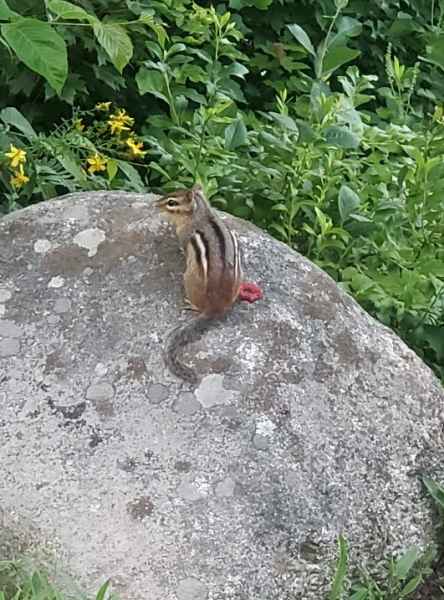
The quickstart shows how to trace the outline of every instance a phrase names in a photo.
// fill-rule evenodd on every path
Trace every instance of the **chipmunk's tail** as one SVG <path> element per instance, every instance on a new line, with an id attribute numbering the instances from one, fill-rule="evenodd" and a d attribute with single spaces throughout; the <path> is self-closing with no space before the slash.
<path id="1" fill-rule="evenodd" d="M 179 358 L 179 354 L 183 347 L 190 343 L 197 341 L 213 324 L 213 319 L 205 315 L 201 315 L 187 323 L 179 325 L 170 332 L 167 338 L 164 353 L 164 359 L 167 366 L 172 373 L 177 377 L 192 384 L 196 384 L 198 380 L 196 373 L 189 367 L 183 364 Z"/>

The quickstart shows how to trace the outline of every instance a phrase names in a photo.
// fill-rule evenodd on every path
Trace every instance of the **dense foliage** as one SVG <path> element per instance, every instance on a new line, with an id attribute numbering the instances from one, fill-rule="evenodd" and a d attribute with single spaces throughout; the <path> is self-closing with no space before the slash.
<path id="1" fill-rule="evenodd" d="M 0 0 L 0 134 L 0 210 L 5 212 L 72 190 L 114 188 L 157 191 L 200 181 L 215 204 L 257 223 L 323 267 L 371 313 L 398 333 L 444 378 L 444 121 L 444 2 L 440 0 L 388 0 L 380 3 L 357 0 L 233 0 L 213 6 L 188 0 Z"/>

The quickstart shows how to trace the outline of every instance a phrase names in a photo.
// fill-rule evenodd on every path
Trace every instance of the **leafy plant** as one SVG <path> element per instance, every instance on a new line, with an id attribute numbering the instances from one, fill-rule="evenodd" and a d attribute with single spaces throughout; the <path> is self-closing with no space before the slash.
<path id="1" fill-rule="evenodd" d="M 64 600 L 67 596 L 55 587 L 50 581 L 46 573 L 42 570 L 30 569 L 26 566 L 24 561 L 0 561 L 0 600 Z M 117 600 L 117 596 L 109 591 L 110 581 L 108 580 L 100 588 L 94 598 L 94 600 Z M 70 591 L 69 598 L 73 597 Z"/>
<path id="2" fill-rule="evenodd" d="M 399 557 L 389 559 L 386 564 L 385 574 L 380 573 L 378 577 L 371 575 L 364 569 L 359 570 L 353 578 L 352 584 L 348 584 L 347 572 L 348 550 L 344 539 L 340 535 L 339 542 L 340 555 L 328 600 L 401 600 L 411 597 L 418 588 L 431 573 L 431 564 L 436 558 L 436 551 L 434 547 L 422 554 L 419 549 L 414 547 L 407 550 Z"/>
<path id="3" fill-rule="evenodd" d="M 134 119 L 123 109 L 110 110 L 111 102 L 99 103 L 92 111 L 76 111 L 73 118 L 65 121 L 49 135 L 37 134 L 24 116 L 13 107 L 6 108 L 0 111 L 0 151 L 4 158 L 0 162 L 0 190 L 3 186 L 5 201 L 4 208 L 8 211 L 36 200 L 52 198 L 61 193 L 84 189 L 110 189 L 121 187 L 136 191 L 143 191 L 144 185 L 135 167 L 144 155 L 143 144 L 132 129 Z"/>

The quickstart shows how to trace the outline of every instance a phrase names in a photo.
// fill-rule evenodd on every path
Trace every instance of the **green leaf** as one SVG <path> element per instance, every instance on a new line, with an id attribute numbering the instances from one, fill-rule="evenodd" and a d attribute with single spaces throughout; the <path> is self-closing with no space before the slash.
<path id="1" fill-rule="evenodd" d="M 347 574 L 348 552 L 346 540 L 340 535 L 338 539 L 339 556 L 337 562 L 335 575 L 332 586 L 329 596 L 329 600 L 340 600 L 344 589 L 344 584 L 345 578 Z"/>
<path id="2" fill-rule="evenodd" d="M 2 20 L 6 21 L 18 16 L 20 16 L 15 12 L 10 9 L 6 2 L 6 0 L 0 0 L 0 20 Z"/>
<path id="3" fill-rule="evenodd" d="M 358 19 L 351 17 L 347 16 L 343 16 L 338 19 L 337 26 L 337 33 L 334 37 L 339 36 L 356 37 L 361 34 L 362 30 L 362 23 Z"/>
<path id="4" fill-rule="evenodd" d="M 310 39 L 304 30 L 300 26 L 296 24 L 288 25 L 286 26 L 292 34 L 303 47 L 313 56 L 317 55 Z"/>
<path id="5" fill-rule="evenodd" d="M 360 204 L 360 199 L 358 195 L 350 188 L 346 185 L 342 185 L 339 191 L 338 200 L 338 207 L 342 223 L 345 222 Z"/>
<path id="6" fill-rule="evenodd" d="M 118 161 L 118 165 L 119 169 L 123 172 L 129 181 L 132 185 L 133 189 L 136 191 L 142 192 L 146 190 L 144 183 L 143 183 L 137 170 L 130 164 L 124 161 Z"/>
<path id="7" fill-rule="evenodd" d="M 423 580 L 423 579 L 421 575 L 417 575 L 417 576 L 412 578 L 403 588 L 400 592 L 400 598 L 404 598 L 413 592 Z"/>
<path id="8" fill-rule="evenodd" d="M 106 593 L 110 584 L 110 580 L 107 580 L 101 587 L 98 592 L 95 600 L 104 600 L 106 595 Z"/>
<path id="9" fill-rule="evenodd" d="M 437 483 L 433 480 L 427 477 L 423 477 L 423 481 L 429 493 L 433 498 L 439 507 L 444 511 L 444 488 Z"/>
<path id="10" fill-rule="evenodd" d="M 438 361 L 444 364 L 444 326 L 433 326 L 424 326 L 423 337 L 424 339 L 433 350 L 436 354 Z"/>
<path id="11" fill-rule="evenodd" d="M 150 93 L 168 103 L 168 99 L 166 95 L 165 84 L 163 75 L 158 70 L 148 69 L 145 67 L 141 67 L 138 72 L 135 79 L 140 93 L 142 95 L 146 93 Z"/>
<path id="12" fill-rule="evenodd" d="M 13 22 L 1 25 L 1 32 L 6 40 L 17 56 L 27 67 L 44 77 L 55 90 L 60 94 L 67 77 L 68 70 L 67 51 L 64 39 L 57 33 L 53 27 L 46 22 L 31 18 L 21 18 Z"/>
<path id="13" fill-rule="evenodd" d="M 248 139 L 247 130 L 243 121 L 241 118 L 238 118 L 225 129 L 225 148 L 228 150 L 233 150 L 238 147 L 247 143 Z"/>
<path id="14" fill-rule="evenodd" d="M 107 171 L 109 183 L 113 180 L 117 173 L 118 169 L 118 162 L 114 159 L 108 159 L 107 164 Z"/>
<path id="15" fill-rule="evenodd" d="M 407 13 L 399 11 L 396 18 L 388 30 L 389 37 L 396 36 L 402 36 L 411 33 L 415 31 L 421 31 L 421 27 L 411 15 Z"/>
<path id="16" fill-rule="evenodd" d="M 100 23 L 98 22 L 94 24 L 94 33 L 99 43 L 104 49 L 108 55 L 116 69 L 121 73 L 130 60 L 133 54 L 133 46 L 130 38 L 123 27 L 114 23 Z"/>
<path id="17" fill-rule="evenodd" d="M 77 6 L 65 0 L 48 0 L 47 4 L 50 11 L 54 13 L 63 19 L 79 20 L 80 21 L 86 20 L 91 23 L 92 22 L 97 22 L 98 20 L 95 16 L 90 14 L 85 10 L 79 6 Z"/>
<path id="18" fill-rule="evenodd" d="M 420 556 L 420 549 L 413 547 L 408 550 L 395 562 L 394 569 L 394 574 L 398 579 L 403 580 L 406 578 L 413 566 Z"/>
<path id="19" fill-rule="evenodd" d="M 0 119 L 6 124 L 14 127 L 20 131 L 26 136 L 28 140 L 32 140 L 33 138 L 38 137 L 36 133 L 29 122 L 16 108 L 12 107 L 8 107 L 3 109 L 0 113 Z"/>
<path id="20" fill-rule="evenodd" d="M 293 119 L 289 116 L 274 112 L 269 112 L 270 116 L 282 127 L 291 131 L 297 133 L 299 132 L 298 127 Z"/>
<path id="21" fill-rule="evenodd" d="M 435 36 L 430 36 L 428 39 L 428 45 L 426 46 L 427 60 L 438 66 L 444 70 L 444 35 L 437 35 Z"/>
<path id="22" fill-rule="evenodd" d="M 325 136 L 327 144 L 337 147 L 348 149 L 346 148 L 354 149 L 358 148 L 360 142 L 356 135 L 352 134 L 349 130 L 343 127 L 337 126 L 332 126 L 326 129 Z"/>
<path id="23" fill-rule="evenodd" d="M 368 596 L 368 589 L 364 588 L 361 588 L 355 592 L 351 595 L 349 600 L 367 600 Z"/>
<path id="24" fill-rule="evenodd" d="M 79 182 L 83 183 L 87 180 L 86 175 L 79 165 L 77 159 L 71 154 L 67 154 L 66 152 L 61 156 L 57 156 L 57 159 L 64 168 Z"/>
<path id="25" fill-rule="evenodd" d="M 231 76 L 235 76 L 244 79 L 244 76 L 250 71 L 242 64 L 237 62 L 233 62 L 226 70 L 226 73 Z"/>
<path id="26" fill-rule="evenodd" d="M 332 47 L 328 49 L 323 62 L 322 69 L 322 75 L 329 74 L 334 71 L 342 65 L 355 59 L 360 55 L 360 51 L 349 48 L 345 46 L 341 46 L 337 47 Z"/>
<path id="27" fill-rule="evenodd" d="M 236 10 L 240 10 L 245 7 L 254 7 L 260 10 L 265 10 L 271 5 L 273 0 L 230 0 L 229 4 L 230 8 L 232 8 Z"/>

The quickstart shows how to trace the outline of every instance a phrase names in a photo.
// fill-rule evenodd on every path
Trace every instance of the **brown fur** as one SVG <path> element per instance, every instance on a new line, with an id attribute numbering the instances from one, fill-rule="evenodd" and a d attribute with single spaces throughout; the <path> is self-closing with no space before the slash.
<path id="1" fill-rule="evenodd" d="M 211 225 L 216 221 L 221 231 L 226 232 L 226 228 L 203 199 L 200 188 L 189 190 L 180 190 L 164 196 L 156 202 L 157 207 L 164 213 L 173 224 L 186 253 L 186 269 L 184 275 L 185 295 L 191 306 L 200 316 L 193 321 L 175 329 L 168 338 L 166 352 L 166 361 L 171 371 L 177 376 L 195 384 L 196 378 L 193 371 L 181 364 L 177 357 L 178 349 L 203 333 L 211 324 L 211 320 L 221 318 L 233 305 L 238 297 L 241 281 L 236 279 L 234 265 L 224 260 L 215 241 L 210 244 L 211 236 Z M 202 244 L 201 228 L 209 246 L 209 254 Z M 199 257 L 196 253 L 201 249 L 205 251 L 205 257 Z M 196 249 L 190 241 L 192 236 Z M 200 246 L 196 245 L 196 238 L 198 238 Z M 200 194 L 196 199 L 195 193 Z"/>

